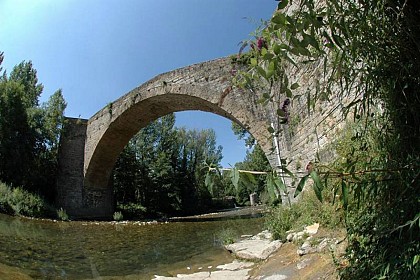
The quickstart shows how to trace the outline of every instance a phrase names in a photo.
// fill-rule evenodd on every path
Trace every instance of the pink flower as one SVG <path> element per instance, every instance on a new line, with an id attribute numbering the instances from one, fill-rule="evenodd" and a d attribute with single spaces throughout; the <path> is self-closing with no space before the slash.
<path id="1" fill-rule="evenodd" d="M 259 37 L 257 41 L 257 46 L 260 51 L 263 47 L 266 47 L 266 43 L 264 39 L 261 37 Z"/>

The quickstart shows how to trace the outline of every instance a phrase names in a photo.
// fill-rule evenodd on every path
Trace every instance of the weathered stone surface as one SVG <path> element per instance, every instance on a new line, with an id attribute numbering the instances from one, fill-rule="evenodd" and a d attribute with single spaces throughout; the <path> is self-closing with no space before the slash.
<path id="1" fill-rule="evenodd" d="M 235 260 L 231 263 L 217 266 L 218 269 L 225 270 L 232 270 L 230 271 L 238 270 L 246 268 L 249 268 L 253 266 L 255 264 L 252 262 L 247 262 Z"/>
<path id="2" fill-rule="evenodd" d="M 254 265 L 254 263 L 248 262 L 241 262 L 236 260 L 231 263 L 217 266 L 220 270 L 214 271 L 206 271 L 189 274 L 179 274 L 175 277 L 171 277 L 159 276 L 156 275 L 154 279 L 163 280 L 178 279 L 201 280 L 223 280 L 227 279 L 236 280 L 248 279 L 248 272 L 250 271 L 250 267 Z"/>
<path id="3" fill-rule="evenodd" d="M 313 225 L 307 226 L 305 227 L 304 231 L 310 235 L 313 235 L 317 233 L 319 228 L 319 223 L 314 223 Z"/>
<path id="4" fill-rule="evenodd" d="M 287 233 L 286 240 L 290 242 L 293 241 L 297 241 L 302 239 L 305 237 L 307 237 L 309 239 L 318 232 L 319 227 L 319 223 L 314 223 L 313 225 L 307 226 L 305 227 L 303 231 L 296 232 L 292 231 L 288 231 Z"/>
<path id="5" fill-rule="evenodd" d="M 242 259 L 251 260 L 263 260 L 267 259 L 269 255 L 276 251 L 281 247 L 282 243 L 278 240 L 271 241 L 271 234 L 265 231 L 252 237 L 248 239 L 241 240 L 235 243 L 231 244 L 225 246 L 226 249 L 231 252 L 237 257 Z"/>

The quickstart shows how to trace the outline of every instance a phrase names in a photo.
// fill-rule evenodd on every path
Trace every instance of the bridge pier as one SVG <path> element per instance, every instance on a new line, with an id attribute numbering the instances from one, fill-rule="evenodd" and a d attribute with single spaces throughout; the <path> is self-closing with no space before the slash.
<path id="1" fill-rule="evenodd" d="M 83 170 L 84 164 L 84 155 L 86 138 L 87 124 L 87 120 L 71 118 L 67 118 L 65 124 L 63 133 L 60 140 L 59 161 L 59 169 L 57 181 L 57 189 L 56 204 L 57 208 L 63 208 L 72 219 L 77 219 L 81 218 L 88 219 L 108 219 L 112 217 L 114 210 L 114 206 L 113 191 L 111 187 L 99 187 L 85 186 Z"/>

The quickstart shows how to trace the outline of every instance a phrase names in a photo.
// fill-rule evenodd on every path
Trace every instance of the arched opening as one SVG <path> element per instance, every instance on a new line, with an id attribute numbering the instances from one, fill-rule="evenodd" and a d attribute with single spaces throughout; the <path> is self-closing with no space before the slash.
<path id="1" fill-rule="evenodd" d="M 123 217 L 129 219 L 155 218 L 201 214 L 234 207 L 249 205 L 249 198 L 251 193 L 263 194 L 265 175 L 262 180 L 256 179 L 253 184 L 241 183 L 238 187 L 233 186 L 229 175 L 230 171 L 218 173 L 219 177 L 209 176 L 210 166 L 227 167 L 234 167 L 236 163 L 241 164 L 238 168 L 251 167 L 251 163 L 257 163 L 261 166 L 252 165 L 256 170 L 265 171 L 272 170 L 263 153 L 263 160 L 251 160 L 259 146 L 251 151 L 251 147 L 246 148 L 244 140 L 239 140 L 232 129 L 232 122 L 214 114 L 195 111 L 185 111 L 179 114 L 169 114 L 152 122 L 135 134 L 119 156 L 113 171 L 112 178 L 113 191 L 116 204 L 116 212 L 123 213 Z M 235 148 L 237 154 L 229 157 L 230 164 L 221 160 Z"/>

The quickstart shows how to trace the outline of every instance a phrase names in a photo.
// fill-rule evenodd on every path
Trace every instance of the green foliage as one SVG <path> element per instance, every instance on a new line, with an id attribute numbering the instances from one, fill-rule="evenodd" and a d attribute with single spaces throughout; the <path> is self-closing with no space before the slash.
<path id="1" fill-rule="evenodd" d="M 231 228 L 224 228 L 224 229 L 220 231 L 217 235 L 218 238 L 223 245 L 227 245 L 232 244 L 237 241 L 237 232 Z"/>
<path id="2" fill-rule="evenodd" d="M 114 169 L 114 192 L 118 205 L 141 205 L 147 209 L 147 215 L 159 215 L 163 216 L 179 214 L 191 214 L 199 212 L 210 206 L 211 200 L 211 194 L 205 185 L 206 177 L 206 170 L 203 166 L 213 163 L 217 165 L 222 158 L 221 147 L 216 147 L 216 136 L 213 130 L 187 130 L 183 128 L 174 128 L 175 118 L 174 114 L 170 114 L 155 121 L 138 132 L 129 143 L 120 156 Z M 212 185 L 211 189 L 212 195 L 217 195 L 220 190 L 219 183 Z M 140 211 L 141 217 L 146 214 Z M 128 217 L 132 217 L 133 213 L 129 213 Z"/>
<path id="3" fill-rule="evenodd" d="M 114 212 L 113 217 L 114 221 L 122 221 L 123 219 L 123 214 L 121 212 L 117 211 L 118 212 Z"/>
<path id="4" fill-rule="evenodd" d="M 237 123 L 233 122 L 231 124 L 231 128 L 233 132 L 238 138 L 238 139 L 242 139 L 245 141 L 245 145 L 249 148 L 250 148 L 255 145 L 255 138 L 252 137 L 252 135 L 250 135 L 246 129 L 238 125 Z"/>
<path id="5" fill-rule="evenodd" d="M 145 218 L 147 211 L 147 209 L 143 206 L 141 204 L 135 203 L 129 202 L 131 203 L 121 204 L 123 203 L 118 203 L 116 208 L 122 213 L 122 215 L 128 219 L 140 219 Z"/>
<path id="6" fill-rule="evenodd" d="M 292 7 L 285 1 L 280 2 L 277 11 L 256 36 L 256 40 L 247 43 L 252 46 L 247 56 L 248 68 L 241 71 L 235 79 L 236 84 L 248 88 L 269 89 L 262 97 L 262 103 L 276 102 L 271 90 L 274 81 L 281 84 L 280 92 L 290 98 L 300 98 L 303 91 L 309 111 L 320 101 L 340 97 L 350 98 L 350 102 L 343 107 L 343 117 L 349 120 L 352 115 L 355 123 L 354 128 L 337 148 L 337 161 L 331 165 L 317 164 L 321 178 L 308 175 L 304 180 L 312 177 L 318 198 L 324 200 L 320 185 L 322 177 L 334 200 L 337 195 L 346 213 L 346 226 L 349 237 L 349 246 L 346 256 L 350 264 L 342 270 L 342 277 L 346 279 L 418 279 L 419 226 L 415 223 L 420 203 L 418 191 L 420 134 L 419 100 L 420 76 L 420 27 L 417 22 L 420 17 L 420 2 L 413 0 L 388 1 L 384 0 L 364 1 L 333 0 L 329 1 L 301 0 Z M 301 84 L 294 68 L 322 68 L 317 79 L 321 82 L 314 90 Z M 303 180 L 298 189 L 303 189 Z M 300 83 L 299 93 L 295 90 Z"/>
<path id="7" fill-rule="evenodd" d="M 47 204 L 40 196 L 32 194 L 20 187 L 11 188 L 5 184 L 0 182 L 0 211 L 8 214 L 12 214 L 21 216 L 36 217 L 40 217 L 44 215 L 48 212 L 49 208 Z"/>
<path id="8" fill-rule="evenodd" d="M 50 97 L 47 103 L 39 105 L 39 98 L 43 89 L 42 84 L 38 83 L 37 73 L 30 61 L 21 63 L 14 67 L 9 77 L 4 72 L 0 79 L 0 180 L 13 186 L 20 186 L 32 192 L 38 192 L 51 201 L 54 199 L 57 168 L 57 162 L 58 144 L 64 119 L 64 110 L 66 105 L 60 89 Z"/>
<path id="9" fill-rule="evenodd" d="M 344 213 L 329 201 L 320 202 L 314 192 L 303 192 L 298 202 L 295 203 L 290 206 L 280 205 L 272 209 L 266 218 L 266 226 L 273 234 L 273 238 L 284 241 L 287 235 L 286 232 L 290 230 L 301 230 L 304 226 L 313 224 L 314 223 L 319 223 L 324 227 L 331 229 L 344 226 Z M 324 190 L 324 196 L 326 194 Z"/>
<path id="10" fill-rule="evenodd" d="M 57 217 L 59 220 L 64 221 L 68 221 L 70 220 L 68 215 L 65 209 L 61 208 L 56 211 Z"/>
<path id="11" fill-rule="evenodd" d="M 268 190 L 267 185 L 267 178 L 266 174 L 256 175 L 248 173 L 240 173 L 238 185 L 239 189 L 235 193 L 231 193 L 231 195 L 237 195 L 237 202 L 243 203 L 249 200 L 249 195 L 254 192 L 260 195 L 264 195 Z M 244 161 L 238 163 L 234 166 L 238 169 L 244 170 L 264 172 L 271 173 L 272 169 L 266 157 L 264 152 L 258 144 L 255 144 L 251 151 L 247 151 Z M 271 200 L 266 202 L 273 202 Z"/>
<path id="12" fill-rule="evenodd" d="M 281 201 L 281 193 L 289 194 L 286 186 L 282 180 L 275 172 L 272 172 L 267 174 L 267 190 L 270 197 L 273 202 L 276 201 Z M 290 206 L 290 202 L 289 200 L 289 204 Z"/>

